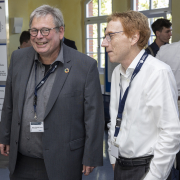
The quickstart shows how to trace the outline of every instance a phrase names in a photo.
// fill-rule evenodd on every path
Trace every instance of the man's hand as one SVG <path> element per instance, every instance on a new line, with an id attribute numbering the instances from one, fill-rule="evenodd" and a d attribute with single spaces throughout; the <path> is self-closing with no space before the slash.
<path id="1" fill-rule="evenodd" d="M 8 145 L 0 144 L 0 151 L 2 155 L 7 156 L 9 155 L 10 146 Z"/>
<path id="2" fill-rule="evenodd" d="M 95 167 L 92 167 L 83 165 L 83 168 L 82 173 L 87 176 L 88 175 L 92 172 Z"/>
<path id="3" fill-rule="evenodd" d="M 113 170 L 115 169 L 115 164 L 112 164 Z"/>

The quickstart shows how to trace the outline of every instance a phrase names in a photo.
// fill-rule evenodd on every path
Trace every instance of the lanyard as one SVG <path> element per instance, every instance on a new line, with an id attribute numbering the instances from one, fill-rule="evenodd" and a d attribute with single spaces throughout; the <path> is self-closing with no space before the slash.
<path id="1" fill-rule="evenodd" d="M 36 85 L 36 81 L 37 69 L 37 61 L 35 64 L 35 83 L 34 98 L 34 104 L 33 102 L 35 116 L 34 117 L 36 120 L 37 118 L 36 112 L 37 102 L 37 93 L 39 89 L 43 86 L 50 75 L 52 73 L 55 71 L 59 63 L 59 61 L 57 61 L 57 63 L 56 61 L 48 71 L 41 81 Z"/>
<path id="2" fill-rule="evenodd" d="M 143 55 L 139 61 L 131 77 L 131 79 L 129 85 L 126 90 L 121 100 L 121 93 L 120 91 L 120 96 L 119 105 L 118 114 L 116 119 L 116 123 L 114 137 L 116 138 L 118 136 L 122 120 L 122 114 L 124 110 L 125 103 L 127 98 L 128 93 L 131 83 L 135 77 L 139 72 L 144 63 L 148 56 L 148 53 L 145 51 Z"/>

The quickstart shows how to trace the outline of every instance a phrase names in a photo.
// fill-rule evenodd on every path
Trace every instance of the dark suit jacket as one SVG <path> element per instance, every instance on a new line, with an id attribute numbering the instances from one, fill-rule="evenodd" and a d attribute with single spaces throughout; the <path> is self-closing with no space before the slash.
<path id="1" fill-rule="evenodd" d="M 75 41 L 74 41 L 67 39 L 64 37 L 64 44 L 72 48 L 77 50 L 77 48 L 75 44 Z"/>
<path id="2" fill-rule="evenodd" d="M 45 131 L 43 134 L 43 152 L 44 160 L 49 179 L 50 180 L 79 180 L 82 175 L 82 164 L 90 166 L 101 166 L 103 163 L 103 143 L 104 121 L 103 105 L 98 71 L 96 61 L 89 57 L 63 44 L 64 63 L 58 65 L 56 77 L 52 89 L 46 109 L 44 120 L 44 127 Z M 9 168 L 11 173 L 13 173 L 15 168 L 17 157 L 19 138 L 20 134 L 21 122 L 25 93 L 28 80 L 34 60 L 35 51 L 32 47 L 15 50 L 12 54 L 6 85 L 5 99 L 2 111 L 2 118 L 0 134 L 0 143 L 10 145 Z M 69 73 L 65 73 L 65 68 L 69 68 Z"/>

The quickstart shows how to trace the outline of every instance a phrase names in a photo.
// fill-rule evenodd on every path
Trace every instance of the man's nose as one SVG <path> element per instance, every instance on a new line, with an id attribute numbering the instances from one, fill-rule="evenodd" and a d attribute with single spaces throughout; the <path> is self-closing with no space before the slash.
<path id="1" fill-rule="evenodd" d="M 107 47 L 109 45 L 107 39 L 105 37 L 102 42 L 101 47 Z"/>
<path id="2" fill-rule="evenodd" d="M 43 38 L 43 36 L 40 31 L 41 30 L 38 30 L 37 35 L 36 37 L 39 38 Z"/>

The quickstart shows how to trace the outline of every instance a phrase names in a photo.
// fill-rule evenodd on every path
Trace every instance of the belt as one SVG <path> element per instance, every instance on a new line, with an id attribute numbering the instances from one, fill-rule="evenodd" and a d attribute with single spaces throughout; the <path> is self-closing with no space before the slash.
<path id="1" fill-rule="evenodd" d="M 178 100 L 180 100 L 180 96 L 178 96 Z"/>
<path id="2" fill-rule="evenodd" d="M 117 158 L 117 162 L 118 162 L 120 166 L 129 167 L 138 166 L 145 165 L 149 164 L 151 160 L 153 157 L 153 155 L 149 156 L 136 158 L 126 158 L 119 156 L 118 160 Z"/>

